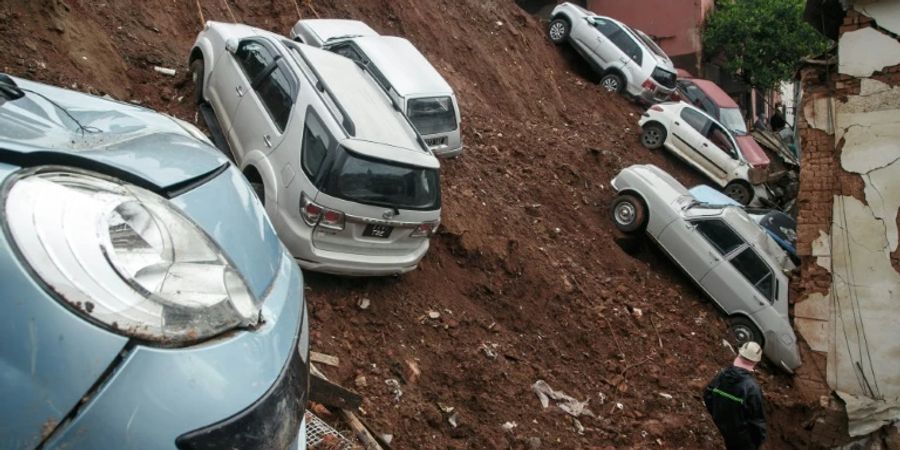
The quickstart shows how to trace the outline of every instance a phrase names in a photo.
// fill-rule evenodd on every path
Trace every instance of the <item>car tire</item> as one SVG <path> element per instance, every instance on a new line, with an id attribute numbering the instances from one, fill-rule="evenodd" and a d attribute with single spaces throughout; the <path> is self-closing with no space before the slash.
<path id="1" fill-rule="evenodd" d="M 736 349 L 748 341 L 753 341 L 757 343 L 762 347 L 764 344 L 763 335 L 753 322 L 747 318 L 742 316 L 734 316 L 729 321 L 729 341 L 734 345 Z"/>
<path id="2" fill-rule="evenodd" d="M 190 63 L 190 72 L 195 89 L 194 98 L 196 104 L 201 104 L 205 101 L 203 95 L 204 75 L 205 67 L 203 58 L 197 58 Z"/>
<path id="3" fill-rule="evenodd" d="M 724 191 L 726 195 L 745 206 L 749 204 L 753 197 L 753 191 L 751 186 L 745 182 L 738 179 L 727 184 Z"/>
<path id="4" fill-rule="evenodd" d="M 667 137 L 667 131 L 661 124 L 653 122 L 655 123 L 650 123 L 644 126 L 643 129 L 640 140 L 642 145 L 649 150 L 656 150 L 662 147 Z"/>
<path id="5" fill-rule="evenodd" d="M 613 202 L 610 209 L 611 217 L 616 228 L 620 231 L 627 234 L 636 234 L 642 232 L 646 226 L 647 216 L 646 208 L 642 200 L 637 196 L 630 194 L 620 194 Z"/>
<path id="6" fill-rule="evenodd" d="M 620 93 L 624 90 L 625 82 L 622 76 L 616 73 L 608 73 L 601 78 L 600 83 L 601 88 L 608 92 Z"/>
<path id="7" fill-rule="evenodd" d="M 260 181 L 251 181 L 250 184 L 255 194 L 259 200 L 262 205 L 265 206 L 265 189 L 264 184 Z"/>
<path id="8" fill-rule="evenodd" d="M 562 18 L 556 18 L 551 21 L 548 26 L 548 36 L 552 43 L 559 45 L 564 43 L 568 39 L 571 27 L 568 21 Z"/>

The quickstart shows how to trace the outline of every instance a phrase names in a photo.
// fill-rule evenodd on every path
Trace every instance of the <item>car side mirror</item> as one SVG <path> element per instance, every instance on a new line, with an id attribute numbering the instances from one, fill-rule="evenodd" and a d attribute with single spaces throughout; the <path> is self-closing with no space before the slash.
<path id="1" fill-rule="evenodd" d="M 225 50 L 232 54 L 236 53 L 236 52 L 238 48 L 238 42 L 237 38 L 228 38 L 225 43 Z"/>
<path id="2" fill-rule="evenodd" d="M 587 16 L 583 19 L 589 24 L 592 25 L 594 24 L 594 20 L 593 17 Z"/>

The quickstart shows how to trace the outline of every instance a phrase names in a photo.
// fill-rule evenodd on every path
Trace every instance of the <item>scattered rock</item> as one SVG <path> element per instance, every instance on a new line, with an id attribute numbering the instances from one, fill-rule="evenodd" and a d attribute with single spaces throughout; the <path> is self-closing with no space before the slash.
<path id="1" fill-rule="evenodd" d="M 542 443 L 540 438 L 536 437 L 531 437 L 526 440 L 527 445 L 528 450 L 539 450 L 541 447 Z"/>
<path id="2" fill-rule="evenodd" d="M 359 309 L 363 310 L 367 310 L 369 308 L 371 301 L 367 298 L 363 297 L 358 300 L 357 305 Z"/>
<path id="3" fill-rule="evenodd" d="M 415 384 L 418 380 L 422 372 L 415 361 L 410 359 L 405 359 L 403 367 L 403 373 L 404 381 L 408 384 Z"/>
<path id="4" fill-rule="evenodd" d="M 441 315 L 440 312 L 432 310 L 431 310 L 427 312 L 427 316 L 431 319 L 439 319 Z"/>
<path id="5" fill-rule="evenodd" d="M 659 395 L 664 398 L 670 400 L 674 397 L 673 396 L 667 393 L 660 392 Z"/>
<path id="6" fill-rule="evenodd" d="M 501 427 L 504 431 L 511 433 L 518 426 L 516 422 L 514 421 L 509 421 L 504 423 Z"/>
<path id="7" fill-rule="evenodd" d="M 360 375 L 355 378 L 354 383 L 357 387 L 358 388 L 362 388 L 367 386 L 367 380 L 365 376 L 364 375 Z"/>

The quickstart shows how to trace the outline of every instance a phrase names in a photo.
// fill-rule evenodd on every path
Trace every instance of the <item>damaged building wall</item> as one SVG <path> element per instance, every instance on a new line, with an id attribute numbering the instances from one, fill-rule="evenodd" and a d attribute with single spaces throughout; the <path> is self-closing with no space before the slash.
<path id="1" fill-rule="evenodd" d="M 868 434 L 893 420 L 900 420 L 900 327 L 895 324 L 900 315 L 900 274 L 898 270 L 898 210 L 900 206 L 900 41 L 897 36 L 900 26 L 900 0 L 856 2 L 847 12 L 839 34 L 837 60 L 808 66 L 801 71 L 803 99 L 798 129 L 803 145 L 798 221 L 798 250 L 804 258 L 794 310 L 795 326 L 814 352 L 813 360 L 823 361 L 829 385 L 846 403 L 852 436 Z"/>

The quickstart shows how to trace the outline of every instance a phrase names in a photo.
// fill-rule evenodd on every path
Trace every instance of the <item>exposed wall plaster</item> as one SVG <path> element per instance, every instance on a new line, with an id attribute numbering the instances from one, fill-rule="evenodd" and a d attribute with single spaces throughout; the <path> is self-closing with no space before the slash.
<path id="1" fill-rule="evenodd" d="M 854 9 L 863 14 L 876 20 L 879 26 L 888 30 L 896 34 L 900 34 L 900 0 L 857 0 L 854 4 Z"/>
<path id="2" fill-rule="evenodd" d="M 831 269 L 831 257 L 830 236 L 819 229 L 819 237 L 812 242 L 812 256 L 816 258 L 816 264 L 829 272 Z"/>
<path id="3" fill-rule="evenodd" d="M 830 343 L 828 367 L 828 380 L 833 389 L 855 395 L 885 399 L 900 398 L 900 328 L 895 324 L 900 300 L 900 276 L 891 265 L 886 240 L 884 222 L 876 218 L 865 204 L 850 196 L 835 196 L 832 234 L 833 272 L 831 325 L 834 331 Z"/>
<path id="4" fill-rule="evenodd" d="M 858 30 L 844 33 L 840 38 L 838 50 L 839 64 L 839 73 L 860 77 L 868 77 L 885 67 L 900 64 L 900 42 L 893 38 L 873 28 L 863 28 Z"/>
<path id="5" fill-rule="evenodd" d="M 892 88 L 888 85 L 877 80 L 862 79 L 859 96 L 849 96 L 846 102 L 838 102 L 835 106 L 837 123 L 836 136 L 838 140 L 845 139 L 841 157 L 841 164 L 846 171 L 861 174 L 865 183 L 865 198 L 875 216 L 884 222 L 889 246 L 892 252 L 898 248 L 897 212 L 900 207 L 900 86 Z"/>

